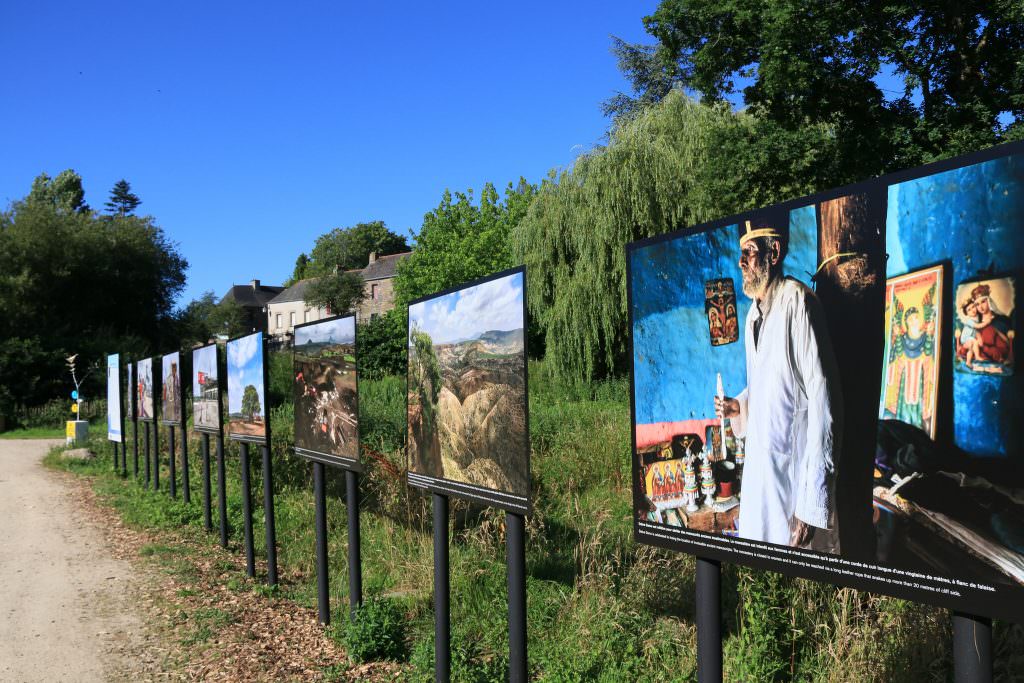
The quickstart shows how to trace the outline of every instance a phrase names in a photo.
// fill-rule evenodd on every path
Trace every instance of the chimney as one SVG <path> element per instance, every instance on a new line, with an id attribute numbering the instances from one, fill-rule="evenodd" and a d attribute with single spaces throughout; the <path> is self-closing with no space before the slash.
<path id="1" fill-rule="evenodd" d="M 373 251 L 369 253 L 369 258 L 368 265 L 372 264 L 376 261 L 377 253 Z"/>
<path id="2" fill-rule="evenodd" d="M 258 291 L 260 287 L 260 280 L 258 279 L 253 279 L 251 282 L 251 286 L 254 292 Z"/>

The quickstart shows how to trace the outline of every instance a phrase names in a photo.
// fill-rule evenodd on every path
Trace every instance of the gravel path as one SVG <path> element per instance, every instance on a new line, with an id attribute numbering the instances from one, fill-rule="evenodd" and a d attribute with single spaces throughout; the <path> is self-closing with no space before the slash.
<path id="1" fill-rule="evenodd" d="M 132 679 L 133 659 L 141 653 L 143 620 L 132 598 L 132 566 L 112 557 L 100 530 L 81 513 L 63 477 L 42 467 L 41 460 L 56 442 L 51 440 L 0 440 L 0 681 L 99 681 Z"/>

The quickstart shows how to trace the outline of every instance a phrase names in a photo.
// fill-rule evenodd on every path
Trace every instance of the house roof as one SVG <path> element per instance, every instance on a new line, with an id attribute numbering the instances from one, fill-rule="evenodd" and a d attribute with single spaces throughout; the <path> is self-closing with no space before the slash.
<path id="1" fill-rule="evenodd" d="M 364 281 L 376 280 L 390 278 L 395 276 L 397 266 L 399 262 L 409 256 L 411 252 L 406 252 L 391 255 L 377 256 L 375 260 L 359 271 L 353 271 L 359 273 Z"/>
<path id="2" fill-rule="evenodd" d="M 272 298 L 267 305 L 295 302 L 304 300 L 307 287 L 319 278 L 307 278 L 296 282 Z"/>
<path id="3" fill-rule="evenodd" d="M 273 286 L 259 285 L 255 287 L 251 284 L 233 285 L 224 296 L 221 300 L 231 299 L 235 300 L 238 304 L 244 307 L 263 307 L 272 299 L 283 291 L 285 287 L 277 286 Z"/>

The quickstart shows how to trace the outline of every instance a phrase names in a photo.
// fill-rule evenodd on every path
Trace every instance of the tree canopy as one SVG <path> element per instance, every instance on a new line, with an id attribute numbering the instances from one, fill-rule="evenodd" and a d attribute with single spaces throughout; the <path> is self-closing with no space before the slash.
<path id="1" fill-rule="evenodd" d="M 297 258 L 293 277 L 294 281 L 307 278 L 333 274 L 337 271 L 360 269 L 366 266 L 371 252 L 375 252 L 378 256 L 404 252 L 409 249 L 405 237 L 390 231 L 382 221 L 373 221 L 342 228 L 336 228 L 318 237 L 309 256 L 304 253 Z"/>
<path id="2" fill-rule="evenodd" d="M 184 347 L 207 342 L 219 335 L 230 337 L 238 336 L 248 331 L 245 312 L 241 305 L 233 298 L 226 298 L 219 302 L 213 291 L 207 291 L 177 312 L 176 316 L 178 345 Z"/>
<path id="3" fill-rule="evenodd" d="M 122 217 L 133 214 L 135 210 L 141 203 L 141 199 L 135 194 L 131 190 L 130 184 L 124 179 L 120 179 L 114 186 L 111 191 L 110 198 L 105 204 L 106 209 L 111 213 Z"/>
<path id="4" fill-rule="evenodd" d="M 760 115 L 793 131 L 811 122 L 837 125 L 846 144 L 844 162 L 852 180 L 982 148 L 1007 139 L 1024 137 L 1024 60 L 1024 5 L 1013 1 L 949 0 L 924 4 L 885 0 L 850 3 L 809 3 L 790 0 L 662 0 L 654 14 L 643 19 L 647 31 L 657 42 L 652 47 L 618 42 L 612 47 L 635 93 L 617 96 L 606 102 L 606 111 L 614 115 L 630 114 L 647 103 L 661 99 L 673 85 L 695 92 L 709 104 L 741 92 L 746 104 Z M 903 80 L 902 92 L 885 92 L 877 83 L 879 76 L 890 72 Z"/>
<path id="5" fill-rule="evenodd" d="M 358 273 L 348 272 L 338 272 L 319 276 L 307 286 L 304 297 L 305 303 L 311 307 L 320 308 L 325 308 L 333 314 L 345 314 L 354 311 L 365 297 L 363 280 Z"/>

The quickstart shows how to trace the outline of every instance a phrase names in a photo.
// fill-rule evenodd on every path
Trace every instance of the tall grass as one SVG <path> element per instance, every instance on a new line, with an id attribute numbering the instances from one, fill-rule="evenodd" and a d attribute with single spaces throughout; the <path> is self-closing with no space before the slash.
<path id="1" fill-rule="evenodd" d="M 535 508 L 528 522 L 527 568 L 529 652 L 532 677 L 547 681 L 694 681 L 696 633 L 693 621 L 694 563 L 691 557 L 634 544 L 631 528 L 628 385 L 623 381 L 567 385 L 554 380 L 543 363 L 530 363 L 531 470 Z M 947 680 L 951 674 L 949 613 L 937 608 L 735 566 L 725 566 L 723 598 L 727 679 L 743 681 L 862 681 Z M 360 381 L 360 426 L 367 471 L 361 478 L 361 524 L 364 594 L 396 602 L 407 617 L 411 680 L 430 680 L 433 657 L 432 546 L 428 498 L 404 484 L 405 378 Z M 504 680 L 507 676 L 506 586 L 503 513 L 452 500 L 451 536 L 453 678 L 457 681 Z M 309 464 L 290 454 L 290 401 L 271 409 L 279 555 L 286 596 L 311 607 L 315 604 L 314 526 Z M 148 527 L 201 526 L 198 502 L 185 506 L 114 478 L 107 458 L 93 464 L 63 464 L 99 475 L 102 489 L 129 522 Z M 346 512 L 342 472 L 328 468 L 331 593 L 336 622 L 347 613 Z M 1001 680 L 1013 680 L 1024 668 L 1024 628 L 997 622 L 995 630 L 996 670 Z M 236 446 L 228 444 L 228 508 L 234 548 L 240 543 L 241 511 Z M 199 442 L 191 443 L 194 501 L 198 501 Z M 257 505 L 255 536 L 258 556 L 263 554 L 262 516 Z M 259 464 L 254 467 L 254 494 L 261 489 Z"/>

